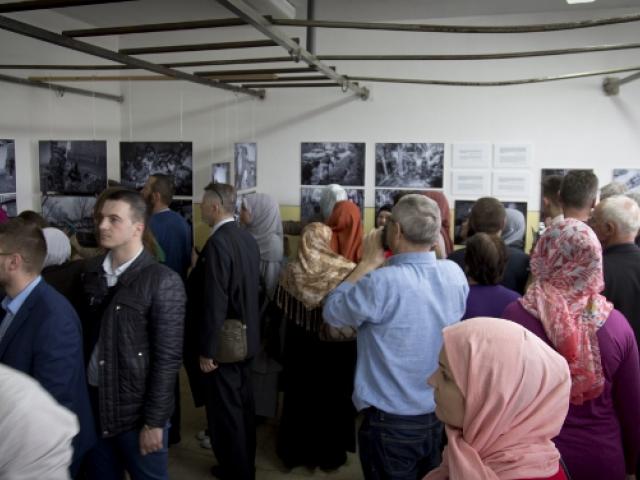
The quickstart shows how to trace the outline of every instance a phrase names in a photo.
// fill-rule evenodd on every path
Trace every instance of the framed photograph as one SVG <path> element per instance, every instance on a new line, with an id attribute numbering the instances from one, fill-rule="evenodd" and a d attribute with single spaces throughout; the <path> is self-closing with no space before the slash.
<path id="1" fill-rule="evenodd" d="M 533 148 L 531 144 L 495 144 L 494 149 L 494 168 L 530 168 L 532 163 Z"/>
<path id="2" fill-rule="evenodd" d="M 365 143 L 310 142 L 301 144 L 301 185 L 320 185 L 339 184 L 343 186 L 364 186 L 365 158 Z"/>
<path id="3" fill-rule="evenodd" d="M 234 212 L 237 218 L 236 218 L 239 222 L 239 216 L 241 212 L 242 203 L 244 200 L 252 195 L 255 195 L 256 191 L 250 191 L 243 193 L 237 194 L 236 199 L 235 212 Z"/>
<path id="4" fill-rule="evenodd" d="M 96 197 L 86 196 L 42 196 L 42 216 L 48 221 L 51 226 L 58 228 L 70 234 L 78 232 L 89 233 L 94 232 L 93 212 L 96 201 Z"/>
<path id="5" fill-rule="evenodd" d="M 640 169 L 613 169 L 613 181 L 619 182 L 625 184 L 629 191 L 640 191 Z"/>
<path id="6" fill-rule="evenodd" d="M 426 188 L 442 188 L 443 184 L 444 158 L 444 143 L 377 143 L 375 149 L 376 175 L 375 187 Z"/>
<path id="7" fill-rule="evenodd" d="M 176 199 L 178 200 L 173 200 L 169 206 L 170 209 L 182 215 L 191 227 L 193 224 L 193 205 L 192 200 L 188 199 Z"/>
<path id="8" fill-rule="evenodd" d="M 482 197 L 490 194 L 491 186 L 491 176 L 490 171 L 476 170 L 457 170 L 452 172 L 452 194 L 455 196 L 461 196 Z"/>
<path id="9" fill-rule="evenodd" d="M 562 176 L 566 175 L 569 171 L 578 170 L 582 170 L 593 171 L 590 169 L 573 169 L 562 168 L 558 169 L 541 169 L 541 178 L 540 182 L 542 183 L 546 177 L 553 175 L 557 175 Z M 540 195 L 539 212 L 543 212 L 544 208 L 543 207 L 542 188 L 540 191 Z"/>
<path id="10" fill-rule="evenodd" d="M 375 199 L 374 203 L 376 211 L 381 207 L 386 204 L 394 205 L 399 196 L 414 193 L 423 193 L 425 190 L 401 189 L 375 189 Z"/>
<path id="11" fill-rule="evenodd" d="M 322 187 L 301 187 L 301 212 L 300 219 L 303 224 L 317 221 L 321 223 L 325 221 L 322 214 L 320 205 L 323 189 Z M 364 189 L 345 189 L 348 195 L 348 199 L 355 203 L 360 209 L 362 219 L 364 215 Z"/>
<path id="12" fill-rule="evenodd" d="M 464 200 L 456 200 L 454 204 L 454 244 L 459 245 L 463 245 L 466 238 L 467 230 L 467 224 L 472 208 L 476 201 Z M 526 223 L 527 215 L 527 202 L 502 201 L 502 203 L 506 209 L 514 209 L 519 211 L 524 215 Z M 526 234 L 526 227 L 522 239 L 522 245 L 524 249 Z"/>
<path id="13" fill-rule="evenodd" d="M 16 170 L 15 157 L 15 140 L 0 139 L 0 194 L 11 193 L 16 193 L 16 178 L 15 174 Z"/>
<path id="14" fill-rule="evenodd" d="M 491 168 L 491 163 L 492 145 L 489 143 L 454 143 L 452 146 L 452 168 L 457 169 L 476 169 Z"/>
<path id="15" fill-rule="evenodd" d="M 192 142 L 120 142 L 120 160 L 121 184 L 138 190 L 143 187 L 150 175 L 158 173 L 173 176 L 175 185 L 175 196 L 192 196 L 193 192 L 192 181 L 193 173 Z"/>
<path id="16" fill-rule="evenodd" d="M 528 170 L 507 170 L 505 171 L 494 171 L 492 175 L 492 195 L 499 198 L 528 198 L 531 180 L 530 174 Z"/>
<path id="17" fill-rule="evenodd" d="M 212 170 L 211 181 L 214 183 L 219 183 L 230 184 L 231 179 L 230 174 L 231 169 L 230 162 L 223 163 L 212 164 Z"/>
<path id="18" fill-rule="evenodd" d="M 234 146 L 235 172 L 235 186 L 238 191 L 256 188 L 257 184 L 257 143 L 236 143 Z"/>
<path id="19" fill-rule="evenodd" d="M 10 218 L 16 217 L 18 212 L 17 213 L 16 193 L 0 193 L 0 206 Z"/>
<path id="20" fill-rule="evenodd" d="M 42 194 L 51 193 L 69 195 L 86 195 L 97 194 L 106 188 L 107 182 L 106 141 L 95 141 L 50 140 L 39 142 L 39 164 L 40 186 Z"/>

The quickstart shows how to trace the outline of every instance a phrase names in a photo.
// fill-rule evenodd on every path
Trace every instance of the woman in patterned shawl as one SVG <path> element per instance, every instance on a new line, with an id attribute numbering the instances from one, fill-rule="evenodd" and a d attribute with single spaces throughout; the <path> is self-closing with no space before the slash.
<path id="1" fill-rule="evenodd" d="M 278 305 L 282 310 L 287 323 L 284 356 L 284 402 L 277 447 L 277 454 L 289 469 L 300 465 L 332 471 L 346 462 L 346 451 L 355 451 L 355 411 L 351 401 L 356 357 L 355 332 L 351 329 L 335 329 L 322 322 L 322 301 L 355 268 L 355 264 L 331 250 L 332 229 L 322 223 L 310 223 L 302 232 L 297 258 L 286 266 L 276 296 Z"/>

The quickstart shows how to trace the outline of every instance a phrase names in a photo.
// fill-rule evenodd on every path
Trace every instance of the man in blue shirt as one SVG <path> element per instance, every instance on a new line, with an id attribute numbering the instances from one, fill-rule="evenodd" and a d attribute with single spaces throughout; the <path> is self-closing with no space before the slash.
<path id="1" fill-rule="evenodd" d="M 164 263 L 178 274 L 185 282 L 191 259 L 192 237 L 191 228 L 183 217 L 176 212 L 169 209 L 174 193 L 174 182 L 171 176 L 157 173 L 150 176 L 142 190 L 142 195 L 147 203 L 152 214 L 149 221 L 149 225 L 154 236 L 162 249 L 165 256 Z M 169 440 L 169 444 L 175 444 L 180 442 L 181 419 L 180 408 L 180 382 L 178 377 L 175 388 L 175 411 L 171 418 L 171 424 Z"/>
<path id="2" fill-rule="evenodd" d="M 336 327 L 352 326 L 358 329 L 358 356 L 353 400 L 357 409 L 364 412 L 365 418 L 359 432 L 359 446 L 360 458 L 366 479 L 395 479 L 420 478 L 441 463 L 442 424 L 436 419 L 433 390 L 425 381 L 438 365 L 438 357 L 442 344 L 442 329 L 460 320 L 465 310 L 468 287 L 465 275 L 454 262 L 437 259 L 432 249 L 437 242 L 441 223 L 440 212 L 436 202 L 422 195 L 412 194 L 403 197 L 393 209 L 386 228 L 373 231 L 365 238 L 362 260 L 349 277 L 328 296 L 323 312 L 325 322 Z M 384 267 L 383 235 L 394 254 Z"/>

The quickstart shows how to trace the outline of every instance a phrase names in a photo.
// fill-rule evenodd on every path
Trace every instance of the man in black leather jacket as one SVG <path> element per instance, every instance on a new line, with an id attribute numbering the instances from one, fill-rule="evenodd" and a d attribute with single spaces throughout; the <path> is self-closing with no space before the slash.
<path id="1" fill-rule="evenodd" d="M 107 254 L 89 260 L 82 276 L 84 303 L 81 309 L 85 339 L 85 357 L 88 361 L 87 374 L 98 431 L 102 438 L 87 458 L 89 479 L 121 479 L 125 469 L 133 479 L 167 479 L 168 454 L 167 450 L 169 419 L 173 410 L 175 380 L 182 361 L 183 328 L 186 298 L 181 278 L 169 268 L 158 263 L 143 247 L 142 238 L 148 219 L 147 207 L 141 195 L 134 191 L 124 189 L 114 191 L 106 197 L 98 216 L 99 244 L 108 250 Z"/>

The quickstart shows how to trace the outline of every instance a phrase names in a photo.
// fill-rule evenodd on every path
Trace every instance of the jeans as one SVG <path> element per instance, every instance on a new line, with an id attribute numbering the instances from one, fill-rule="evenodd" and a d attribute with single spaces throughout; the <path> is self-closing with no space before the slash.
<path id="1" fill-rule="evenodd" d="M 415 416 L 406 416 L 390 414 L 371 407 L 364 411 L 365 417 L 358 434 L 359 444 L 359 453 L 365 480 L 419 480 L 431 470 L 440 465 L 441 461 L 443 426 L 433 413 Z"/>
<path id="2" fill-rule="evenodd" d="M 88 452 L 85 458 L 87 477 L 93 480 L 123 480 L 125 469 L 129 474 L 132 480 L 168 480 L 168 435 L 169 425 L 163 430 L 163 448 L 153 453 L 142 456 L 140 452 L 139 443 L 140 430 L 137 429 L 122 433 L 110 438 L 101 438 L 93 449 Z"/>

